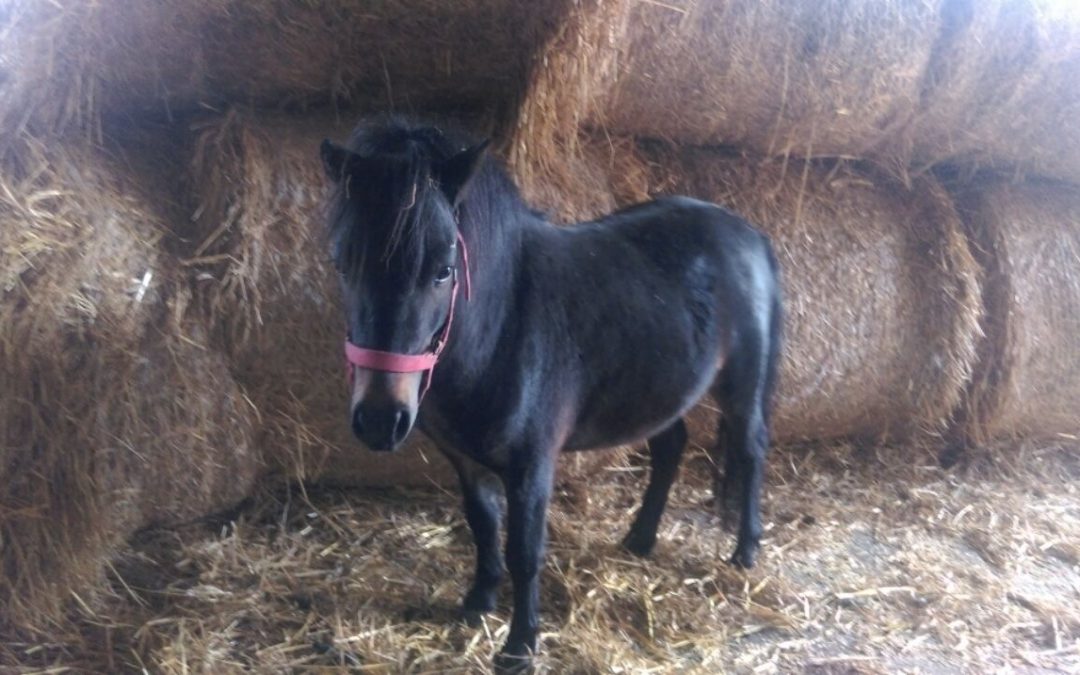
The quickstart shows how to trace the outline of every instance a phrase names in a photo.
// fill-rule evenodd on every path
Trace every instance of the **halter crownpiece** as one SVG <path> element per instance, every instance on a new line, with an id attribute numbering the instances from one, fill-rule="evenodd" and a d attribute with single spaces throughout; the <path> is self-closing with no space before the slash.
<path id="1" fill-rule="evenodd" d="M 350 384 L 353 376 L 352 367 L 360 367 L 378 371 L 400 373 L 424 372 L 424 379 L 419 396 L 421 401 L 430 387 L 434 368 L 448 340 L 455 311 L 456 301 L 459 286 L 456 268 L 452 283 L 450 307 L 445 323 L 434 340 L 430 350 L 421 354 L 403 354 L 370 349 L 353 344 L 347 337 L 345 341 L 345 354 L 349 368 L 348 373 Z M 461 262 L 464 272 L 465 299 L 471 299 L 471 282 L 467 250 L 464 240 L 459 229 L 456 234 L 456 240 L 461 252 Z"/>

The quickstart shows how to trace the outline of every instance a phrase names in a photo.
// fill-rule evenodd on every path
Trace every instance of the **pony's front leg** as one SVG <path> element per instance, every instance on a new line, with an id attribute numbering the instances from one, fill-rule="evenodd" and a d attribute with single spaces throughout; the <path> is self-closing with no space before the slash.
<path id="1" fill-rule="evenodd" d="M 499 548 L 499 535 L 501 515 L 500 493 L 501 483 L 495 474 L 471 462 L 471 466 L 461 464 L 457 467 L 463 493 L 465 515 L 473 536 L 476 549 L 476 567 L 473 583 L 463 602 L 463 610 L 465 621 L 471 625 L 479 624 L 481 615 L 495 609 L 498 587 L 503 575 L 503 566 Z"/>
<path id="2" fill-rule="evenodd" d="M 473 537 L 476 553 L 476 564 L 473 582 L 462 603 L 463 617 L 469 625 L 478 625 L 483 614 L 495 609 L 498 587 L 504 572 L 499 545 L 499 538 L 502 515 L 501 496 L 502 484 L 498 475 L 464 454 L 442 443 L 439 448 L 454 467 L 458 475 L 462 492 L 464 513 Z"/>
<path id="3" fill-rule="evenodd" d="M 508 639 L 496 661 L 496 669 L 501 672 L 514 672 L 528 668 L 530 656 L 536 651 L 538 630 L 539 580 L 546 536 L 546 518 L 554 477 L 555 453 L 529 449 L 516 458 L 504 478 L 508 506 L 506 560 L 513 584 L 513 611 Z"/>

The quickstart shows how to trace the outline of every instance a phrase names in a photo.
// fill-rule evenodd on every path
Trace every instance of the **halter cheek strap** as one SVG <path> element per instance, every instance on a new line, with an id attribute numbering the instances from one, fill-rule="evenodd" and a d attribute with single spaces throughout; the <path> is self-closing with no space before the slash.
<path id="1" fill-rule="evenodd" d="M 354 344 L 347 337 L 344 346 L 350 384 L 353 376 L 353 367 L 360 367 L 378 371 L 399 373 L 424 372 L 419 399 L 421 401 L 430 387 L 434 368 L 448 340 L 455 312 L 456 302 L 459 287 L 457 270 L 455 270 L 451 292 L 450 308 L 445 323 L 435 338 L 431 350 L 421 354 L 402 354 L 365 348 Z M 459 230 L 455 238 L 461 254 L 461 260 L 464 272 L 465 299 L 471 299 L 471 285 L 467 249 Z"/>

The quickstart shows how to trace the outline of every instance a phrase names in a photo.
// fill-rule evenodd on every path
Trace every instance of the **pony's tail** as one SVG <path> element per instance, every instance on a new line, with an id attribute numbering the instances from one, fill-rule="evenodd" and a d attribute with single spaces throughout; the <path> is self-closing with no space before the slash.
<path id="1" fill-rule="evenodd" d="M 766 253 L 772 271 L 773 283 L 772 299 L 769 323 L 769 340 L 762 405 L 766 427 L 771 435 L 772 427 L 772 414 L 774 406 L 775 392 L 784 335 L 783 330 L 784 317 L 782 303 L 781 276 L 779 265 L 771 244 L 766 238 Z"/>

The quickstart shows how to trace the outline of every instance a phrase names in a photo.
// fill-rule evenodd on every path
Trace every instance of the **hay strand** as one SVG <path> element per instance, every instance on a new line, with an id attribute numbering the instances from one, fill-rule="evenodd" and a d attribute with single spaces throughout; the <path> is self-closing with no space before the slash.
<path id="1" fill-rule="evenodd" d="M 1047 543 L 1075 541 L 1080 532 L 1075 500 L 1077 448 L 1010 446 L 1006 462 L 978 462 L 962 477 L 919 462 L 920 448 L 896 447 L 869 456 L 849 445 L 790 452 L 769 467 L 765 549 L 758 569 L 738 573 L 721 563 L 731 537 L 701 506 L 711 484 L 701 455 L 693 456 L 674 494 L 651 559 L 632 559 L 616 547 L 643 486 L 643 472 L 625 464 L 593 477 L 584 502 L 559 489 L 552 508 L 549 553 L 542 575 L 540 672 L 889 672 L 971 670 L 1074 669 L 1079 663 L 1080 615 L 1071 599 L 1080 580 L 1075 565 L 1058 557 Z M 505 637 L 510 605 L 509 588 L 480 628 L 468 628 L 454 613 L 471 572 L 471 541 L 456 498 L 436 490 L 282 492 L 265 496 L 225 528 L 200 525 L 147 533 L 116 563 L 109 603 L 73 630 L 40 642 L 0 638 L 0 660 L 26 668 L 101 671 L 143 668 L 149 672 L 355 670 L 379 672 L 490 672 L 491 658 Z M 1007 552 L 1003 565 L 991 563 L 979 551 Z"/>

